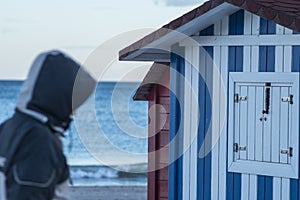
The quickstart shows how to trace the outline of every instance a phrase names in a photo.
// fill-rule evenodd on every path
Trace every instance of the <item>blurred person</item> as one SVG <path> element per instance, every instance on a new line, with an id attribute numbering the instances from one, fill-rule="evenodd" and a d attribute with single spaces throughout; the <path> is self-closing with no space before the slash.
<path id="1" fill-rule="evenodd" d="M 92 78 L 90 74 L 72 59 L 63 53 L 58 51 L 50 51 L 39 55 L 35 60 L 32 65 L 27 78 L 22 87 L 17 103 L 14 115 L 0 126 L 0 200 L 63 200 L 68 199 L 69 173 L 69 169 L 64 155 L 60 138 L 68 128 L 71 122 L 72 114 L 92 93 L 96 85 L 96 81 Z"/>

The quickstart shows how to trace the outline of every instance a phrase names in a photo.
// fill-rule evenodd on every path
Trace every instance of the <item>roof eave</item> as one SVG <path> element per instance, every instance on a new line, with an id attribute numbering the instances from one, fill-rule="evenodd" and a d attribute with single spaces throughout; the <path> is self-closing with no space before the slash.
<path id="1" fill-rule="evenodd" d="M 137 42 L 130 46 L 130 47 L 134 49 L 130 49 L 126 48 L 120 51 L 119 59 L 123 61 L 143 61 L 166 62 L 170 62 L 170 53 L 172 45 L 173 45 L 187 38 L 193 34 L 202 30 L 208 27 L 224 17 L 229 15 L 237 11 L 241 8 L 225 2 L 203 14 L 195 18 L 181 26 L 173 30 L 164 28 L 162 28 L 151 34 L 155 34 L 153 41 L 143 46 L 142 42 L 144 39 Z M 158 32 L 166 33 L 162 36 L 159 35 L 162 35 Z"/>
<path id="2" fill-rule="evenodd" d="M 164 82 L 168 81 L 167 82 L 170 80 L 163 80 L 163 78 L 167 78 L 165 76 L 166 73 L 169 69 L 169 63 L 164 63 L 166 62 L 162 63 L 155 63 L 153 64 L 143 80 L 136 92 L 133 98 L 136 101 L 149 101 L 150 99 L 150 94 L 153 86 L 156 85 L 161 85 L 167 87 L 167 83 Z"/>

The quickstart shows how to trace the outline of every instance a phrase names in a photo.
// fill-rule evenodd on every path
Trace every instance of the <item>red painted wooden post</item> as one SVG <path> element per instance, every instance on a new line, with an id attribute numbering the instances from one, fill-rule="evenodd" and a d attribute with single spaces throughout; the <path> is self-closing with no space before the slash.
<path id="1" fill-rule="evenodd" d="M 154 171 L 150 171 L 152 172 L 148 172 L 148 200 L 155 200 L 156 188 L 155 184 L 156 180 L 156 172 Z M 155 125 L 153 126 L 149 126 L 148 132 L 149 131 L 148 136 L 149 134 L 148 143 L 148 152 L 154 152 L 156 149 L 155 129 Z M 156 104 L 156 86 L 154 85 L 151 92 L 149 96 L 149 101 L 148 106 L 149 104 L 149 109 L 154 105 Z M 149 154 L 148 159 L 148 163 L 149 169 L 154 169 L 156 164 L 156 161 L 155 154 Z M 149 116 L 149 121 L 150 119 L 156 121 L 157 115 L 156 117 L 156 113 L 152 112 L 150 113 L 149 111 L 149 115 L 151 114 L 151 116 Z"/>
<path id="2" fill-rule="evenodd" d="M 160 149 L 159 153 L 153 154 L 148 157 L 148 161 L 149 169 L 154 169 L 155 166 L 158 167 L 156 171 L 148 173 L 148 200 L 164 200 L 168 199 L 168 171 L 169 149 L 165 147 L 169 141 L 169 128 L 170 98 L 169 89 L 163 86 L 169 86 L 169 71 L 166 71 L 157 85 L 153 85 L 148 99 L 149 103 L 149 110 L 153 105 L 158 104 L 162 106 L 154 112 L 151 112 L 151 116 L 148 118 L 155 121 L 155 125 L 149 126 L 148 151 L 153 152 Z M 156 132 L 157 127 L 163 127 L 157 134 Z"/>

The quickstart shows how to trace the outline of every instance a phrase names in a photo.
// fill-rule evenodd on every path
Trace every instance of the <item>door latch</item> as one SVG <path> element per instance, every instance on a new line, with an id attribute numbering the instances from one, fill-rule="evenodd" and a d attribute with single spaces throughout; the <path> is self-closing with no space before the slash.
<path id="1" fill-rule="evenodd" d="M 261 112 L 264 114 L 269 114 L 270 110 L 270 95 L 271 87 L 271 83 L 266 83 L 265 86 L 266 86 L 265 93 L 265 109 Z"/>
<path id="2" fill-rule="evenodd" d="M 282 97 L 281 100 L 283 102 L 290 102 L 288 103 L 293 104 L 293 95 L 289 95 L 289 97 Z"/>
<path id="3" fill-rule="evenodd" d="M 290 157 L 293 157 L 293 148 L 291 147 L 288 148 L 290 149 L 283 149 L 281 150 L 281 154 L 286 154 Z"/>
<path id="4" fill-rule="evenodd" d="M 234 150 L 233 148 L 234 152 L 238 153 L 236 152 L 242 151 L 246 151 L 247 147 L 246 149 L 246 146 L 239 146 L 239 144 L 238 143 L 234 143 Z"/>
<path id="5" fill-rule="evenodd" d="M 240 101 L 247 101 L 247 96 L 238 96 L 240 95 L 236 93 L 234 96 L 234 102 L 237 103 Z"/>

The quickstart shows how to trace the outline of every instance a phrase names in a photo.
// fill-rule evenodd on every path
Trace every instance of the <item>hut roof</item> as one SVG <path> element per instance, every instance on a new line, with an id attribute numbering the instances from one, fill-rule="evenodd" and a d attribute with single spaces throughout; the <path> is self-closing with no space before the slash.
<path id="1" fill-rule="evenodd" d="M 126 60 L 152 61 L 161 62 L 169 62 L 170 54 L 167 48 L 181 39 L 183 39 L 184 35 L 188 36 L 207 27 L 223 17 L 233 13 L 240 9 L 243 9 L 271 21 L 296 31 L 300 32 L 300 0 L 210 0 L 189 12 L 165 25 L 159 29 L 146 36 L 140 40 L 125 48 L 119 52 L 119 60 Z M 175 31 L 182 34 L 175 34 L 174 31 Z M 193 25 L 197 24 L 197 26 Z"/>

